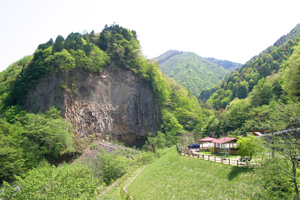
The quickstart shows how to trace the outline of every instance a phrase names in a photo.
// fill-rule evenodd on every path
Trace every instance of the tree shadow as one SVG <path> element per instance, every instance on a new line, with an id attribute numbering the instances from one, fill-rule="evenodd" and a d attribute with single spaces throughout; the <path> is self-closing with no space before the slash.
<path id="1" fill-rule="evenodd" d="M 241 173 L 245 173 L 252 172 L 253 170 L 253 168 L 239 167 L 233 167 L 231 171 L 230 172 L 227 177 L 229 181 L 233 180 L 235 178 L 241 174 Z"/>

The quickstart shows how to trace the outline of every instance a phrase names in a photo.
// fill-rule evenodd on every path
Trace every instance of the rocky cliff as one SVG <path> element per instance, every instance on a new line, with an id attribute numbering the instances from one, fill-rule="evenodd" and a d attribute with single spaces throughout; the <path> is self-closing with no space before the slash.
<path id="1" fill-rule="evenodd" d="M 149 132 L 155 132 L 160 129 L 161 119 L 160 109 L 158 101 L 154 98 L 151 87 L 130 70 L 111 65 L 111 66 L 104 68 L 103 72 L 99 73 L 89 73 L 79 69 L 64 73 L 52 73 L 39 80 L 37 86 L 28 93 L 26 98 L 24 107 L 31 112 L 45 111 L 52 106 L 59 108 L 66 119 L 74 125 L 75 132 L 78 137 L 85 137 L 90 134 L 107 135 L 130 146 L 138 146 L 143 144 Z"/>

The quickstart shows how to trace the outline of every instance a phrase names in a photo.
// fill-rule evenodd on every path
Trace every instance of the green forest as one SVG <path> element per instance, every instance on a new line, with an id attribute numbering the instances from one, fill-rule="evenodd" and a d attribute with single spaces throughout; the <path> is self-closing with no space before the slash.
<path id="1" fill-rule="evenodd" d="M 221 80 L 228 74 L 235 69 L 241 66 L 241 64 L 235 63 L 229 61 L 223 60 L 219 60 L 212 58 L 203 58 L 194 53 L 188 52 L 182 52 L 174 50 L 169 50 L 160 56 L 156 58 L 160 68 L 164 74 L 171 78 L 191 91 L 194 96 L 199 96 L 202 90 L 203 91 L 211 88 L 215 85 Z"/>
<path id="2" fill-rule="evenodd" d="M 12 64 L 0 74 L 0 183 L 3 188 L 0 197 L 4 199 L 96 199 L 99 194 L 117 180 L 121 180 L 123 175 L 163 157 L 169 148 L 180 143 L 185 145 L 207 136 L 219 138 L 226 136 L 245 136 L 253 130 L 268 130 L 273 132 L 298 127 L 300 114 L 300 24 L 274 44 L 239 68 L 239 64 L 210 58 L 205 59 L 194 54 L 175 51 L 170 51 L 157 58 L 157 62 L 144 57 L 135 31 L 114 24 L 103 28 L 102 33 L 71 33 L 65 38 L 60 35 L 55 39 L 39 45 L 33 55 L 27 56 Z M 92 149 L 96 144 L 93 138 L 85 139 L 75 138 L 73 126 L 63 118 L 58 108 L 52 107 L 43 113 L 30 113 L 23 109 L 24 100 L 29 91 L 38 85 L 38 80 L 54 72 L 66 73 L 79 68 L 89 73 L 101 73 L 103 69 L 115 65 L 130 70 L 152 87 L 154 96 L 159 103 L 162 120 L 160 130 L 149 135 L 142 148 L 130 151 L 116 151 L 110 154 L 101 149 L 93 162 L 71 163 L 83 153 L 86 148 Z M 280 180 L 271 187 L 264 185 L 265 189 L 280 191 L 276 198 L 284 198 L 293 193 L 289 180 Z M 76 92 L 76 87 L 65 85 L 60 89 L 67 89 Z M 176 156 L 173 151 L 172 160 Z M 129 198 L 124 194 L 123 199 Z"/>
<path id="3" fill-rule="evenodd" d="M 299 62 L 299 25 L 297 25 L 290 33 L 282 37 L 272 46 L 268 48 L 260 54 L 255 56 L 238 70 L 233 72 L 226 77 L 214 88 L 206 92 L 206 95 L 211 93 L 211 95 L 205 104 L 215 111 L 215 115 L 211 117 L 211 125 L 206 127 L 208 132 L 219 135 L 229 134 L 238 135 L 245 135 L 252 130 L 285 130 L 289 125 L 288 120 L 291 120 L 291 116 L 295 117 L 299 117 L 299 95 L 297 94 L 299 90 L 298 78 Z M 205 100 L 208 97 L 201 98 L 201 94 L 199 99 Z M 284 115 L 290 115 L 288 118 Z"/>
<path id="4" fill-rule="evenodd" d="M 45 170 L 52 174 L 61 169 L 51 167 L 45 163 L 55 164 L 72 159 L 81 153 L 86 146 L 86 142 L 75 139 L 72 130 L 72 125 L 68 124 L 60 115 L 59 111 L 54 107 L 44 113 L 29 113 L 21 108 L 23 101 L 30 89 L 36 86 L 37 80 L 52 72 L 65 72 L 80 68 L 90 73 L 100 73 L 104 67 L 109 67 L 114 64 L 131 70 L 144 80 L 153 88 L 153 92 L 160 105 L 162 120 L 161 131 L 151 137 L 145 142 L 144 149 L 154 151 L 159 148 L 173 145 L 178 139 L 178 135 L 193 131 L 197 133 L 208 113 L 204 111 L 198 103 L 198 99 L 177 83 L 163 75 L 159 68 L 158 63 L 154 63 L 146 59 L 141 55 L 139 42 L 136 37 L 135 31 L 130 31 L 118 25 L 105 26 L 100 34 L 91 33 L 83 35 L 76 33 L 72 33 L 65 39 L 59 35 L 54 42 L 51 38 L 47 43 L 39 45 L 33 56 L 28 56 L 13 64 L 0 74 L 1 85 L 0 89 L 1 115 L 0 142 L 2 146 L 0 159 L 1 167 L 0 177 L 2 181 L 23 181 L 22 177 L 31 177 L 30 173 L 39 173 L 27 170 L 34 168 L 36 170 Z M 89 166 L 88 168 L 86 173 L 89 173 Z M 73 168 L 72 166 L 66 168 Z"/>

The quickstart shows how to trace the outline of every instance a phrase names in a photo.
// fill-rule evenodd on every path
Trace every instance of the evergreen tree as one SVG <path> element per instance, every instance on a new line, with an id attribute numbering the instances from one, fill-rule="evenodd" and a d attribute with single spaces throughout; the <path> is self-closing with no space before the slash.
<path id="1" fill-rule="evenodd" d="M 57 37 L 54 44 L 53 48 L 53 52 L 61 52 L 64 47 L 64 38 L 60 35 L 58 36 Z"/>

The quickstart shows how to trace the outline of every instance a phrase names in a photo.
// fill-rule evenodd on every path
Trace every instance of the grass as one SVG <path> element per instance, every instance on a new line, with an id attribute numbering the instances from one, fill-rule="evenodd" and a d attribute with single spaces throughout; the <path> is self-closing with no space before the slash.
<path id="1" fill-rule="evenodd" d="M 138 166 L 136 165 L 132 167 L 129 172 L 128 172 L 123 176 L 116 181 L 113 185 L 113 186 L 107 188 L 105 192 L 101 193 L 97 198 L 99 200 L 106 200 L 104 199 L 111 200 L 124 200 L 125 198 L 124 191 L 123 193 L 123 188 L 138 172 L 143 166 Z"/>
<path id="2" fill-rule="evenodd" d="M 230 199 L 260 199 L 262 193 L 263 187 L 258 184 L 255 180 L 257 178 L 254 169 L 244 168 L 226 165 L 222 164 L 184 156 L 180 156 L 175 148 L 172 149 L 159 159 L 147 166 L 147 167 L 131 184 L 127 189 L 134 199 L 139 199 L 143 200 L 152 199 Z"/>

